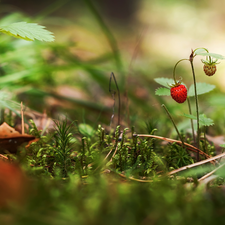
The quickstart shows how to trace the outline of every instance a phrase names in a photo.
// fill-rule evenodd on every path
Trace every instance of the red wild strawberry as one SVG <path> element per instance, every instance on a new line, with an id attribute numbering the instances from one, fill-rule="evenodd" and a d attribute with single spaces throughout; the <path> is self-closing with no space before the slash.
<path id="1" fill-rule="evenodd" d="M 175 84 L 170 90 L 171 95 L 174 100 L 179 103 L 181 103 L 185 102 L 185 101 L 187 97 L 187 90 L 185 86 L 178 83 L 179 84 Z"/>

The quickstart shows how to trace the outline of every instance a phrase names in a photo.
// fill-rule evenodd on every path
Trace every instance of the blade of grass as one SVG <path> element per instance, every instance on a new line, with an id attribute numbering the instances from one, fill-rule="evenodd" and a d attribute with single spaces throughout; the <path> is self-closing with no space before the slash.
<path id="1" fill-rule="evenodd" d="M 93 4 L 90 0 L 84 0 L 84 1 L 88 7 L 98 23 L 106 37 L 109 43 L 111 48 L 114 55 L 115 62 L 118 70 L 121 72 L 123 72 L 123 68 L 118 47 L 117 42 L 115 38 L 110 30 L 103 20 L 101 16 Z M 122 84 L 124 84 L 125 80 L 123 75 L 122 78 Z"/>

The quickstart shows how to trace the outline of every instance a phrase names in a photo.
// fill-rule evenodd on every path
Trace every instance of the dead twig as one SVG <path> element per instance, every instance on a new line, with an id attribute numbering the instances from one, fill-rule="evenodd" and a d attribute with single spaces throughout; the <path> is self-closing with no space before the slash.
<path id="1" fill-rule="evenodd" d="M 182 147 L 182 142 L 177 140 L 172 139 L 159 136 L 153 135 L 141 134 L 137 134 L 138 137 L 148 137 L 155 138 L 166 141 L 171 143 L 175 143 L 181 145 Z M 199 152 L 200 154 L 205 156 L 207 158 L 211 158 L 211 156 L 210 156 L 204 152 L 197 148 L 189 144 L 184 142 L 185 147 L 189 150 L 197 153 Z"/>
<path id="2" fill-rule="evenodd" d="M 4 156 L 5 155 L 0 154 L 0 158 L 2 158 L 6 160 L 9 160 L 8 157 Z"/>
<path id="3" fill-rule="evenodd" d="M 23 136 L 24 132 L 25 134 L 24 129 L 24 110 L 23 103 L 21 100 L 21 126 L 22 132 L 21 130 Z"/>
<path id="4" fill-rule="evenodd" d="M 206 163 L 210 162 L 223 157 L 225 156 L 225 153 L 222 153 L 222 154 L 215 156 L 205 160 L 203 160 L 199 162 L 197 162 L 193 164 L 191 164 L 187 166 L 182 167 L 178 169 L 172 171 L 167 174 L 170 175 L 177 173 L 181 171 L 185 171 L 184 170 L 192 168 L 197 166 L 202 165 Z"/>
<path id="5" fill-rule="evenodd" d="M 202 177 L 199 179 L 198 180 L 199 182 L 204 180 L 209 177 L 219 169 L 223 167 L 225 164 L 224 162 L 223 164 L 219 166 L 215 169 Z"/>

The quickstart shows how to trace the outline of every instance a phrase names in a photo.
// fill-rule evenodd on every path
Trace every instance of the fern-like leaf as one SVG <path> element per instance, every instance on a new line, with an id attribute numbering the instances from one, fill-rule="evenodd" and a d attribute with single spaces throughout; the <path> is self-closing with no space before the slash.
<path id="1" fill-rule="evenodd" d="M 37 24 L 35 23 L 17 22 L 18 23 L 13 23 L 9 25 L 3 26 L 1 26 L 0 31 L 1 32 L 11 36 L 29 41 L 32 41 L 36 39 L 42 41 L 50 42 L 54 41 L 54 38 L 53 33 L 45 29 L 45 27 Z"/>

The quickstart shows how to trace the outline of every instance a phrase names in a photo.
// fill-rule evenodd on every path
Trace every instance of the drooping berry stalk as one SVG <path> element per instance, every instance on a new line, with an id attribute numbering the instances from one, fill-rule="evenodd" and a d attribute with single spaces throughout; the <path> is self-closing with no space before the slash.
<path id="1" fill-rule="evenodd" d="M 193 62 L 194 56 L 194 52 L 193 49 L 189 59 L 191 65 L 193 77 L 194 84 L 195 98 L 196 106 L 197 126 L 197 136 L 196 143 L 198 149 L 199 147 L 200 136 L 199 115 L 198 100 L 197 90 L 196 83 L 196 81 L 194 67 Z M 197 154 L 197 161 L 199 161 L 199 151 Z"/>
<path id="2" fill-rule="evenodd" d="M 173 78 L 176 85 L 177 83 L 175 75 L 176 68 L 179 63 L 185 60 L 189 60 L 187 59 L 182 59 L 178 61 L 175 65 L 173 71 Z"/>
<path id="3" fill-rule="evenodd" d="M 186 101 L 187 97 L 187 87 L 186 89 L 185 85 L 181 84 L 181 80 L 177 81 L 175 75 L 176 68 L 178 64 L 182 61 L 186 60 L 188 59 L 182 59 L 178 61 L 175 65 L 173 70 L 173 74 L 174 84 L 170 85 L 170 93 L 172 98 L 178 103 L 182 103 Z"/>

